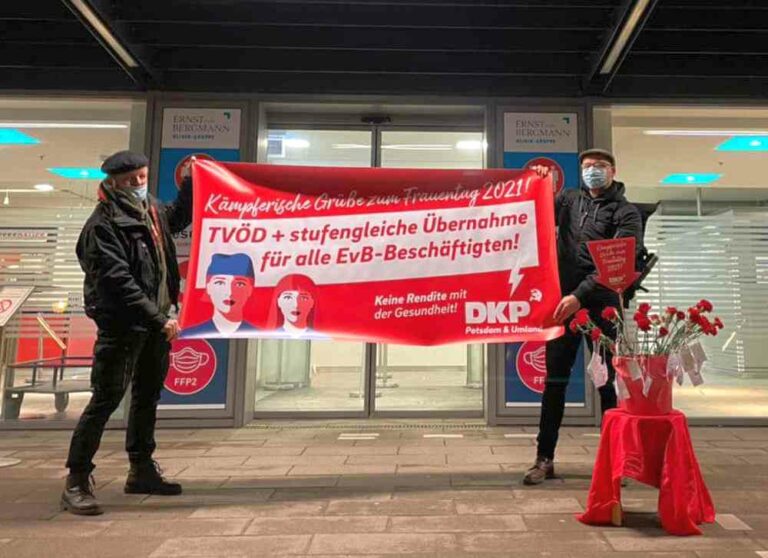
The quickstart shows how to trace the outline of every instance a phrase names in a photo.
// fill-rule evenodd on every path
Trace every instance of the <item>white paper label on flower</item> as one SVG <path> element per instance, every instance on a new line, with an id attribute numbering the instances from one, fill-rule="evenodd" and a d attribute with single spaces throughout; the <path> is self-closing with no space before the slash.
<path id="1" fill-rule="evenodd" d="M 630 394 L 628 389 L 622 377 L 617 375 L 616 380 L 616 388 L 617 394 L 619 401 L 625 400 L 630 398 Z"/>
<path id="2" fill-rule="evenodd" d="M 629 360 L 628 365 L 630 376 L 634 382 L 634 380 L 642 379 L 643 374 L 642 369 L 639 363 L 635 360 Z"/>
<path id="3" fill-rule="evenodd" d="M 606 384 L 608 380 L 608 370 L 603 358 L 599 353 L 599 350 L 595 350 L 592 354 L 592 357 L 588 366 L 588 371 L 593 382 L 596 388 L 600 388 Z"/>
<path id="4" fill-rule="evenodd" d="M 705 352 L 702 346 L 699 341 L 695 342 L 689 346 L 692 355 L 699 368 L 700 368 L 702 364 L 708 360 Z"/>
<path id="5" fill-rule="evenodd" d="M 696 371 L 696 363 L 694 358 L 689 348 L 685 346 L 681 348 L 680 356 L 683 367 L 686 373 L 690 375 L 691 371 Z"/>
<path id="6" fill-rule="evenodd" d="M 642 392 L 644 397 L 648 397 L 648 395 L 650 391 L 653 380 L 651 376 L 645 376 L 643 379 L 643 388 Z"/>

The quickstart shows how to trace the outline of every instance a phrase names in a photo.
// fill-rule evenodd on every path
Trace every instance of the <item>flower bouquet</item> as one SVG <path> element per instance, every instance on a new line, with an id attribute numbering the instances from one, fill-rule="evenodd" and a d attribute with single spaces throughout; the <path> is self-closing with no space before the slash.
<path id="1" fill-rule="evenodd" d="M 648 415 L 668 414 L 672 409 L 672 383 L 676 380 L 681 386 L 687 373 L 693 385 L 702 384 L 701 369 L 707 358 L 698 338 L 705 335 L 714 336 L 724 327 L 720 318 L 712 316 L 713 306 L 708 300 L 703 300 L 684 311 L 668 306 L 662 314 L 651 314 L 651 304 L 641 302 L 633 317 L 634 327 L 630 328 L 620 311 L 613 307 L 606 307 L 601 314 L 601 318 L 616 328 L 616 340 L 608 336 L 594 323 L 586 309 L 578 310 L 568 327 L 575 333 L 579 332 L 589 336 L 594 346 L 593 355 L 588 370 L 597 388 L 604 385 L 608 377 L 605 355 L 609 351 L 613 356 L 613 364 L 616 371 L 616 386 L 620 407 L 633 414 Z"/>

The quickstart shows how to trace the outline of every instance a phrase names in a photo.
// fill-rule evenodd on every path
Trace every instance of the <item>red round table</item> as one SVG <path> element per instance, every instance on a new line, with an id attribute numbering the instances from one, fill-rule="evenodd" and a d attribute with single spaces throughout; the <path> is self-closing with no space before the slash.
<path id="1" fill-rule="evenodd" d="M 697 524 L 714 522 L 715 512 L 709 492 L 703 480 L 693 448 L 685 415 L 678 411 L 659 416 L 643 416 L 631 415 L 620 409 L 614 409 L 605 413 L 586 511 L 576 517 L 583 523 L 594 525 L 616 524 L 616 514 L 621 512 L 621 478 L 626 477 L 659 488 L 658 511 L 662 526 L 670 534 L 683 536 L 702 534 Z"/>

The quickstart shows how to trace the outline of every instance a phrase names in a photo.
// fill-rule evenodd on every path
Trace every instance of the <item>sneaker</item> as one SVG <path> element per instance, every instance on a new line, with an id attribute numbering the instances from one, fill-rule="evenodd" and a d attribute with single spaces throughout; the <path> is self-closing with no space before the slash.
<path id="1" fill-rule="evenodd" d="M 79 473 L 77 474 L 69 474 L 66 480 L 65 489 L 61 495 L 60 504 L 61 509 L 76 515 L 99 515 L 103 513 L 102 509 L 94 494 L 94 478 L 87 473 Z"/>
<path id="2" fill-rule="evenodd" d="M 162 470 L 156 461 L 151 460 L 147 462 L 137 463 L 132 463 L 124 489 L 125 494 L 178 495 L 182 493 L 182 488 L 180 484 L 167 481 L 162 475 Z"/>
<path id="3" fill-rule="evenodd" d="M 555 478 L 554 464 L 553 460 L 542 456 L 538 456 L 535 461 L 534 465 L 527 471 L 523 478 L 523 484 L 528 485 L 537 485 L 542 483 L 546 479 L 551 479 Z"/>

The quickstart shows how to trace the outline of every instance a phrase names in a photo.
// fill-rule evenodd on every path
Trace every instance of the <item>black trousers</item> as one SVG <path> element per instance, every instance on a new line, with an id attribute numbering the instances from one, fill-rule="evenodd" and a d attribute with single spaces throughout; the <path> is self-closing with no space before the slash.
<path id="1" fill-rule="evenodd" d="M 566 324 L 565 335 L 546 343 L 546 362 L 547 374 L 542 402 L 539 430 L 537 455 L 553 459 L 565 408 L 566 392 L 571 373 L 581 342 L 584 337 L 581 333 L 575 334 L 568 329 L 569 320 Z M 608 367 L 608 382 L 598 389 L 602 413 L 617 406 L 617 398 L 614 385 L 615 375 L 611 353 L 607 352 L 605 356 Z M 615 327 L 601 318 L 600 314 L 605 306 L 590 308 L 590 317 L 608 337 L 615 338 Z M 588 348 L 593 349 L 591 340 L 587 338 Z"/>
<path id="2" fill-rule="evenodd" d="M 131 384 L 131 399 L 126 437 L 126 449 L 131 463 L 149 462 L 156 447 L 154 436 L 157 406 L 168 369 L 170 345 L 162 332 L 116 332 L 99 330 L 94 349 L 94 359 L 91 377 L 93 393 L 74 431 L 66 465 L 72 473 L 90 473 L 95 467 L 93 459 L 99 447 L 106 423 L 123 398 L 127 388 Z"/>

